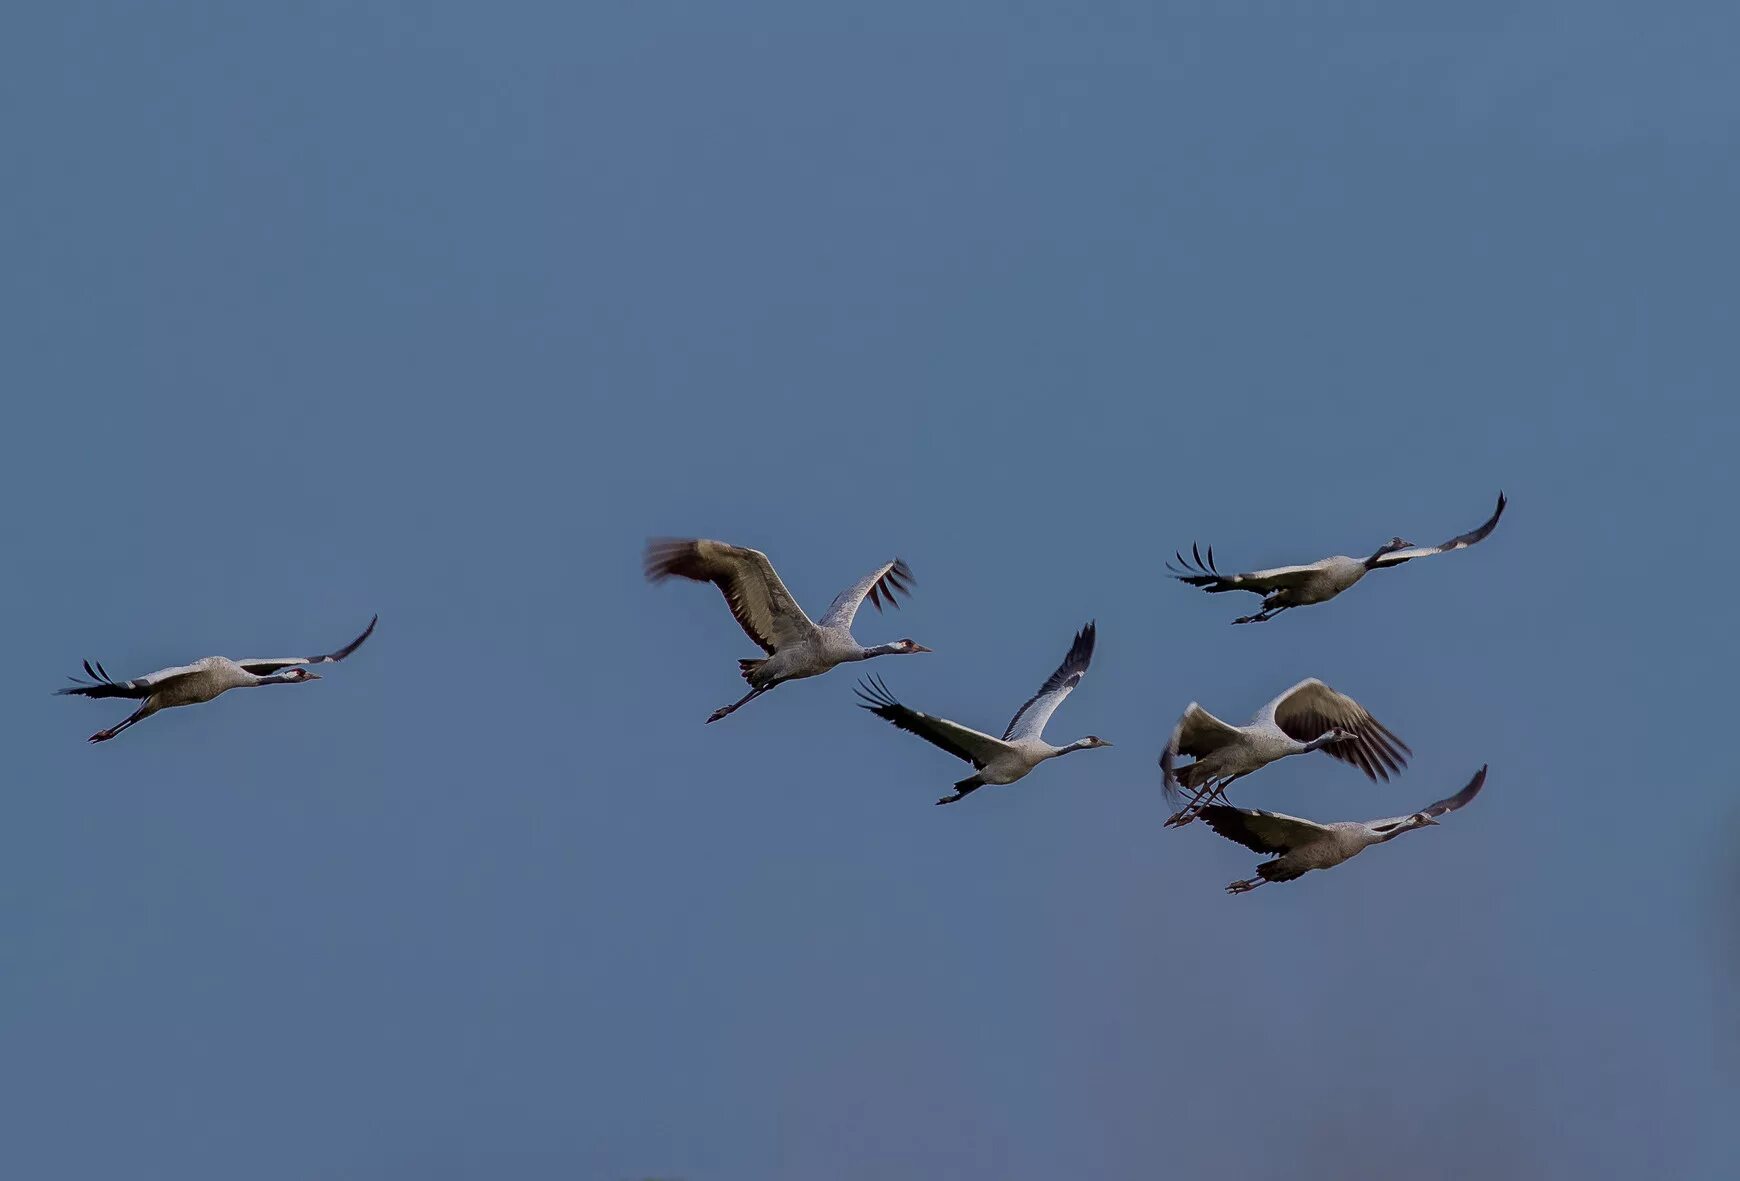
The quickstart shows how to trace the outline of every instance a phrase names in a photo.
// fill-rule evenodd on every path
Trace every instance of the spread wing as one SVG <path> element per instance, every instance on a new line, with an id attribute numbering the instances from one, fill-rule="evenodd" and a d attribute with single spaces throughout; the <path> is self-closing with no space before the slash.
<path id="1" fill-rule="evenodd" d="M 1181 552 L 1174 551 L 1179 566 L 1167 565 L 1174 578 L 1212 593 L 1241 590 L 1265 595 L 1274 590 L 1300 585 L 1319 568 L 1320 563 L 1281 567 L 1230 575 L 1221 575 L 1215 564 L 1212 546 L 1208 547 L 1206 558 L 1193 543 L 1193 560 L 1183 558 Z"/>
<path id="2" fill-rule="evenodd" d="M 1176 803 L 1179 798 L 1177 789 L 1181 781 L 1175 769 L 1176 756 L 1182 754 L 1199 759 L 1243 738 L 1240 731 L 1192 702 L 1178 721 L 1159 760 L 1162 771 L 1162 786 L 1168 800 Z"/>
<path id="3" fill-rule="evenodd" d="M 899 606 L 896 594 L 910 594 L 911 572 L 904 561 L 898 558 L 883 565 L 838 595 L 820 621 L 820 627 L 850 629 L 856 613 L 867 596 L 879 613 L 884 600 L 891 606 Z"/>
<path id="4" fill-rule="evenodd" d="M 1412 751 L 1358 703 L 1314 678 L 1300 682 L 1272 701 L 1259 716 L 1258 721 L 1269 720 L 1298 742 L 1309 742 L 1335 729 L 1351 732 L 1355 737 L 1322 747 L 1331 756 L 1360 768 L 1370 778 L 1388 781 L 1390 773 L 1399 773 Z"/>
<path id="5" fill-rule="evenodd" d="M 1460 809 L 1472 801 L 1481 791 L 1487 775 L 1487 766 L 1483 765 L 1466 786 L 1453 796 L 1437 801 L 1420 810 L 1424 814 L 1435 817 Z"/>
<path id="6" fill-rule="evenodd" d="M 296 666 L 339 662 L 349 656 L 371 636 L 378 622 L 378 613 L 361 634 L 338 650 L 327 654 L 304 657 L 280 658 L 251 658 L 234 662 L 246 671 L 261 676 L 283 669 Z"/>
<path id="7" fill-rule="evenodd" d="M 1395 551 L 1381 556 L 1376 560 L 1375 568 L 1382 569 L 1398 565 L 1417 558 L 1450 552 L 1471 546 L 1481 541 L 1492 532 L 1504 511 L 1507 503 L 1504 493 L 1500 492 L 1495 510 L 1488 520 L 1472 531 L 1456 536 L 1435 547 L 1419 547 Z"/>
<path id="8" fill-rule="evenodd" d="M 1096 625 L 1091 621 L 1075 637 L 1062 663 L 1044 683 L 1036 694 L 1020 707 L 1006 729 L 1003 740 L 1015 742 L 1040 739 L 1051 715 L 1082 679 L 1090 664 L 1096 640 Z"/>
<path id="9" fill-rule="evenodd" d="M 1241 739 L 1242 735 L 1239 729 L 1214 716 L 1192 701 L 1176 725 L 1169 743 L 1169 750 L 1196 758 L 1201 758 Z"/>
<path id="10" fill-rule="evenodd" d="M 673 576 L 714 583 L 722 592 L 735 619 L 752 640 L 771 656 L 780 648 L 801 642 L 813 633 L 816 627 L 794 600 L 763 552 L 713 540 L 660 538 L 649 541 L 644 554 L 644 571 L 649 581 L 658 582 Z"/>
<path id="11" fill-rule="evenodd" d="M 56 695 L 81 695 L 92 698 L 122 697 L 142 700 L 167 682 L 181 676 L 200 671 L 201 665 L 178 666 L 156 671 L 139 678 L 121 681 L 113 680 L 100 663 L 87 660 L 82 665 L 90 681 L 74 677 L 74 686 L 55 690 Z"/>
<path id="12" fill-rule="evenodd" d="M 990 760 L 1008 748 L 998 739 L 948 720 L 921 713 L 899 704 L 879 678 L 871 677 L 860 682 L 857 691 L 861 701 L 861 706 L 901 729 L 917 735 L 936 746 L 982 770 Z"/>
<path id="13" fill-rule="evenodd" d="M 1255 852 L 1269 854 L 1283 854 L 1328 833 L 1330 829 L 1317 822 L 1276 813 L 1217 804 L 1203 808 L 1199 815 L 1216 833 Z"/>

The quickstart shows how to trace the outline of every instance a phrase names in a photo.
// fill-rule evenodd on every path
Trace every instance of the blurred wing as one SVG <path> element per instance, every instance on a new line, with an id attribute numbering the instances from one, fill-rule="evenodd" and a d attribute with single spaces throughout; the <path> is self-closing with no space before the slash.
<path id="1" fill-rule="evenodd" d="M 1319 563 L 1275 568 L 1223 576 L 1215 566 L 1212 546 L 1208 547 L 1206 559 L 1194 544 L 1191 559 L 1183 558 L 1181 551 L 1174 551 L 1179 567 L 1167 564 L 1173 578 L 1212 593 L 1241 590 L 1265 595 L 1274 590 L 1300 585 L 1318 568 Z"/>
<path id="2" fill-rule="evenodd" d="M 1177 723 L 1168 747 L 1176 753 L 1201 758 L 1241 739 L 1242 735 L 1239 729 L 1219 719 L 1193 701 Z"/>
<path id="3" fill-rule="evenodd" d="M 1359 767 L 1369 778 L 1387 781 L 1391 772 L 1399 774 L 1412 750 L 1356 702 L 1312 677 L 1294 686 L 1270 703 L 1257 720 L 1270 720 L 1289 736 L 1300 742 L 1309 742 L 1336 728 L 1353 733 L 1355 737 L 1328 745 L 1321 749 L 1335 758 Z"/>
<path id="4" fill-rule="evenodd" d="M 771 656 L 779 648 L 801 642 L 812 634 L 816 627 L 794 600 L 763 552 L 705 539 L 655 539 L 646 546 L 643 568 L 649 581 L 657 582 L 673 576 L 714 583 L 722 592 L 733 615 L 748 636 Z"/>
<path id="5" fill-rule="evenodd" d="M 1062 663 L 1044 683 L 1036 694 L 1023 704 L 1011 720 L 1003 736 L 1004 741 L 1040 740 L 1051 715 L 1082 679 L 1090 664 L 1096 640 L 1096 624 L 1091 621 L 1075 637 Z"/>
<path id="6" fill-rule="evenodd" d="M 921 713 L 900 704 L 886 688 L 879 678 L 872 677 L 860 682 L 857 691 L 861 701 L 861 706 L 899 728 L 915 735 L 982 770 L 990 760 L 1007 749 L 1003 743 L 993 737 L 948 720 Z"/>
<path id="7" fill-rule="evenodd" d="M 867 596 L 879 613 L 884 599 L 891 606 L 899 607 L 895 593 L 910 595 L 911 573 L 905 561 L 898 559 L 883 565 L 837 596 L 820 621 L 820 627 L 850 629 L 857 611 Z"/>
<path id="8" fill-rule="evenodd" d="M 71 677 L 75 686 L 56 690 L 56 695 L 80 695 L 92 698 L 122 697 L 136 699 L 144 699 L 169 680 L 201 670 L 199 665 L 177 666 L 157 671 L 142 677 L 123 681 L 114 681 L 100 663 L 86 660 L 82 665 L 90 680 L 86 681 Z"/>
<path id="9" fill-rule="evenodd" d="M 235 661 L 241 668 L 256 675 L 266 675 L 275 671 L 294 666 L 340 662 L 349 656 L 371 636 L 378 622 L 378 613 L 361 634 L 338 650 L 327 654 L 307 657 L 281 658 L 254 658 Z"/>
<path id="10" fill-rule="evenodd" d="M 1419 811 L 1429 816 L 1440 816 L 1460 809 L 1472 801 L 1481 791 L 1487 775 L 1487 768 L 1484 764 L 1466 786 L 1454 795 L 1431 804 Z"/>
<path id="11" fill-rule="evenodd" d="M 1328 828 L 1316 822 L 1277 813 L 1219 805 L 1210 805 L 1200 812 L 1201 817 L 1214 832 L 1257 853 L 1283 854 L 1328 833 Z"/>
<path id="12" fill-rule="evenodd" d="M 1481 541 L 1492 532 L 1505 509 L 1507 502 L 1505 495 L 1500 492 L 1494 512 L 1488 520 L 1474 530 L 1454 537 L 1436 547 L 1420 547 L 1392 552 L 1378 558 L 1374 566 L 1380 569 L 1397 565 L 1417 558 L 1449 552 L 1469 547 Z"/>

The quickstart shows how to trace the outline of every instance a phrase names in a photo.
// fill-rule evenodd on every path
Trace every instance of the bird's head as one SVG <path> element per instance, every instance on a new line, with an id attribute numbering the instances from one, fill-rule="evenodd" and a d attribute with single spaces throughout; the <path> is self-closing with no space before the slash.
<path id="1" fill-rule="evenodd" d="M 1112 747 L 1112 743 L 1097 736 L 1090 735 L 1078 740 L 1075 747 L 1082 750 L 1106 747 Z"/>
<path id="2" fill-rule="evenodd" d="M 1393 536 L 1390 540 L 1382 545 L 1366 560 L 1365 564 L 1368 569 L 1375 568 L 1381 559 L 1387 555 L 1398 551 L 1413 548 L 1413 543 L 1399 536 Z"/>
<path id="3" fill-rule="evenodd" d="M 1386 841 L 1404 833 L 1428 826 L 1435 826 L 1440 822 L 1422 811 L 1408 816 L 1373 823 L 1370 827 L 1380 841 Z"/>
<path id="4" fill-rule="evenodd" d="M 896 642 L 895 649 L 900 654 L 928 653 L 933 651 L 909 638 L 905 638 Z"/>
<path id="5" fill-rule="evenodd" d="M 299 683 L 318 679 L 322 679 L 320 675 L 302 667 L 294 667 L 280 674 L 280 678 L 286 683 Z"/>

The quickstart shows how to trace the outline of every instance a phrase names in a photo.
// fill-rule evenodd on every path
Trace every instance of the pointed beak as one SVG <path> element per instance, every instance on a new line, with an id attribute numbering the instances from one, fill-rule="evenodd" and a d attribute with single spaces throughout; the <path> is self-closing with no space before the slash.
<path id="1" fill-rule="evenodd" d="M 320 674 L 305 670 L 306 679 L 323 679 L 321 674 Z"/>
<path id="2" fill-rule="evenodd" d="M 1423 822 L 1423 826 L 1435 826 L 1440 823 L 1437 819 L 1430 817 L 1426 817 Z"/>
<path id="3" fill-rule="evenodd" d="M 1101 739 L 1099 745 L 1105 747 L 1112 747 L 1114 744 L 1107 740 Z"/>
<path id="4" fill-rule="evenodd" d="M 915 642 L 913 646 L 913 652 L 929 653 L 933 652 L 933 650 Z"/>

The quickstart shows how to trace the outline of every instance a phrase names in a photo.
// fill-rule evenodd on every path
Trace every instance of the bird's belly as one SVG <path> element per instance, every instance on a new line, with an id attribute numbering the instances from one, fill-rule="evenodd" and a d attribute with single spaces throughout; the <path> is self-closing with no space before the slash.
<path id="1" fill-rule="evenodd" d="M 1343 848 L 1339 843 L 1331 841 L 1322 841 L 1295 850 L 1288 859 L 1302 868 L 1317 870 L 1331 868 L 1340 864 L 1359 851 L 1358 847 L 1351 850 Z"/>
<path id="2" fill-rule="evenodd" d="M 1012 783 L 1024 777 L 1037 765 L 1037 761 L 1023 757 L 1018 754 L 1011 754 L 991 761 L 978 775 L 987 785 L 1004 785 Z"/>

